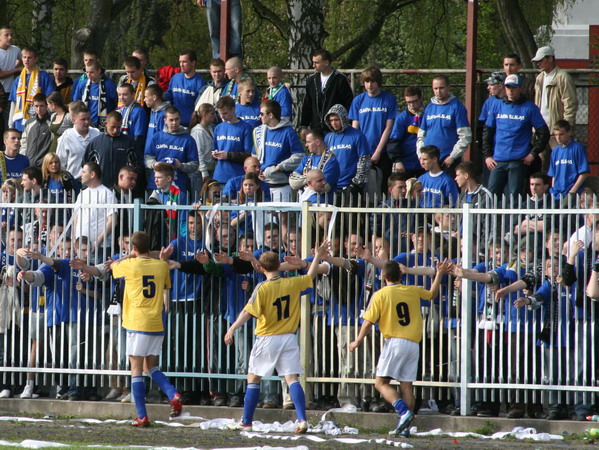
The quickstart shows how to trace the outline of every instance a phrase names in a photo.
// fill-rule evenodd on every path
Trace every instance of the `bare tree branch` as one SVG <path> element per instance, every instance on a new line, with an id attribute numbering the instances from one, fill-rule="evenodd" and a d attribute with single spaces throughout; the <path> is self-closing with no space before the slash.
<path id="1" fill-rule="evenodd" d="M 332 52 L 333 58 L 338 60 L 341 55 L 348 53 L 345 57 L 340 60 L 339 67 L 354 67 L 379 35 L 386 20 L 392 13 L 401 8 L 418 2 L 420 0 L 395 0 L 391 1 L 385 0 L 380 0 L 376 2 L 375 9 L 372 14 L 373 18 L 372 22 L 360 33 L 344 45 Z"/>
<path id="2" fill-rule="evenodd" d="M 259 17 L 264 19 L 268 21 L 274 25 L 283 38 L 287 38 L 289 33 L 289 26 L 287 22 L 279 17 L 275 12 L 265 5 L 259 0 L 253 0 L 252 5 L 254 10 Z"/>

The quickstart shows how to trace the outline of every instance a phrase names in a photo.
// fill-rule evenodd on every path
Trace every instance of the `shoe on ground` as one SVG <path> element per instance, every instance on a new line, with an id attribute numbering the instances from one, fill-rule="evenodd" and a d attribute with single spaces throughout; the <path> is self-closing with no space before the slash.
<path id="1" fill-rule="evenodd" d="M 137 418 L 131 422 L 131 425 L 135 427 L 149 427 L 150 425 L 149 419 L 146 415 L 143 419 Z"/>
<path id="2" fill-rule="evenodd" d="M 122 403 L 131 403 L 132 399 L 131 397 L 131 393 L 123 393 L 123 395 L 116 400 L 118 400 Z"/>
<path id="3" fill-rule="evenodd" d="M 379 402 L 379 403 L 372 405 L 371 410 L 372 412 L 383 413 L 391 412 L 393 410 L 387 402 Z"/>
<path id="4" fill-rule="evenodd" d="M 67 390 L 63 387 L 58 385 L 57 387 L 56 385 L 56 399 L 63 400 L 68 399 Z"/>
<path id="5" fill-rule="evenodd" d="M 523 418 L 525 414 L 525 410 L 524 405 L 520 404 L 513 404 L 509 409 L 507 413 L 507 418 L 514 419 L 516 419 Z"/>
<path id="6" fill-rule="evenodd" d="M 480 402 L 475 402 L 471 404 L 471 406 L 470 411 L 468 415 L 471 416 L 477 416 L 477 414 L 482 407 L 484 405 Z"/>
<path id="7" fill-rule="evenodd" d="M 241 420 L 239 421 L 235 421 L 235 422 L 228 425 L 229 430 L 240 431 L 252 431 L 252 425 L 250 424 L 243 424 Z"/>
<path id="8" fill-rule="evenodd" d="M 175 393 L 173 399 L 169 402 L 170 406 L 170 413 L 169 415 L 172 419 L 181 415 L 182 409 L 181 397 L 179 393 Z"/>
<path id="9" fill-rule="evenodd" d="M 292 403 L 288 403 L 283 405 L 283 410 L 293 410 L 295 409 L 295 405 Z"/>
<path id="10" fill-rule="evenodd" d="M 0 392 L 0 398 L 9 398 L 11 397 L 11 393 L 10 389 L 5 389 L 1 391 Z"/>
<path id="11" fill-rule="evenodd" d="M 109 400 L 114 400 L 118 399 L 121 395 L 121 390 L 117 389 L 111 389 L 104 399 Z"/>
<path id="12" fill-rule="evenodd" d="M 569 419 L 569 417 L 564 411 L 558 410 L 550 410 L 549 413 L 546 418 L 548 420 L 565 420 Z"/>
<path id="13" fill-rule="evenodd" d="M 395 436 L 398 438 L 402 431 L 409 428 L 414 418 L 414 415 L 412 411 L 407 411 L 407 412 L 400 416 L 397 427 L 396 426 L 395 432 Z"/>
<path id="14" fill-rule="evenodd" d="M 457 406 L 455 406 L 451 412 L 450 411 L 449 415 L 454 417 L 461 416 L 461 408 Z"/>
<path id="15" fill-rule="evenodd" d="M 262 408 L 267 409 L 276 409 L 277 407 L 276 403 L 272 401 L 265 401 L 262 406 Z"/>
<path id="16" fill-rule="evenodd" d="M 295 430 L 294 431 L 295 434 L 306 434 L 308 430 L 309 427 L 307 421 L 303 420 L 299 422 Z"/>
<path id="17" fill-rule="evenodd" d="M 492 403 L 483 403 L 479 409 L 477 414 L 475 414 L 479 417 L 498 417 L 499 415 L 499 408 L 495 407 Z"/>
<path id="18" fill-rule="evenodd" d="M 29 399 L 33 398 L 33 392 L 34 386 L 31 384 L 27 384 L 29 385 L 26 385 L 23 391 L 20 396 L 21 399 Z"/>
<path id="19" fill-rule="evenodd" d="M 232 395 L 229 400 L 229 402 L 228 406 L 231 407 L 242 407 L 243 405 L 243 400 L 241 396 L 237 395 Z"/>
<path id="20" fill-rule="evenodd" d="M 526 405 L 526 412 L 528 416 L 528 417 L 533 418 L 544 419 L 546 416 L 543 409 L 543 405 L 541 404 L 534 404 L 530 405 Z"/>
<path id="21" fill-rule="evenodd" d="M 401 436 L 407 438 L 411 437 L 410 436 L 410 428 L 408 427 L 401 432 Z"/>
<path id="22" fill-rule="evenodd" d="M 226 396 L 217 396 L 214 400 L 214 406 L 220 406 L 220 407 L 229 405 L 228 404 L 228 400 Z"/>

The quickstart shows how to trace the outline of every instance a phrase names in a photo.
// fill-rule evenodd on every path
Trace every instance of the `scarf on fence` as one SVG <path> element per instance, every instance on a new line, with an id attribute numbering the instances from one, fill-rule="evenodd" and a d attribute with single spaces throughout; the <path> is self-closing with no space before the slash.
<path id="1" fill-rule="evenodd" d="M 263 101 L 269 100 L 273 100 L 277 93 L 284 87 L 284 83 L 280 82 L 277 87 L 269 87 L 264 98 L 263 97 Z"/>
<path id="2" fill-rule="evenodd" d="M 39 70 L 37 67 L 30 73 L 29 82 L 26 81 L 27 73 L 26 69 L 22 70 L 18 80 L 18 84 L 16 90 L 16 99 L 14 115 L 13 117 L 14 121 L 22 120 L 23 125 L 32 115 L 33 97 L 40 91 L 39 80 Z"/>
<path id="3" fill-rule="evenodd" d="M 98 82 L 98 123 L 99 127 L 103 128 L 106 120 L 107 113 L 107 96 L 104 77 L 103 79 L 102 76 Z M 89 103 L 91 99 L 91 81 L 88 77 L 82 97 L 82 101 L 89 107 Z"/>
<path id="4" fill-rule="evenodd" d="M 135 108 L 140 106 L 137 102 L 133 101 L 128 107 L 121 107 L 122 121 L 121 132 L 126 135 L 128 135 L 129 123 L 129 118 L 131 114 L 134 109 Z"/>

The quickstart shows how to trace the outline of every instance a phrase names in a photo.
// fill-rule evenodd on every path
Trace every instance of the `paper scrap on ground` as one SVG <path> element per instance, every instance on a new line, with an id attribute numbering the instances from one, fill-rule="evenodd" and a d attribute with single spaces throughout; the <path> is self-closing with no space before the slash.
<path id="1" fill-rule="evenodd" d="M 511 431 L 507 432 L 497 432 L 490 436 L 467 432 L 445 432 L 441 429 L 435 429 L 425 432 L 417 432 L 417 427 L 412 427 L 410 431 L 412 435 L 421 437 L 434 436 L 447 436 L 460 438 L 465 437 L 473 437 L 483 439 L 504 439 L 507 437 L 513 437 L 517 439 L 530 439 L 537 441 L 564 440 L 564 436 L 546 433 L 538 433 L 536 429 L 532 428 L 516 427 Z"/>

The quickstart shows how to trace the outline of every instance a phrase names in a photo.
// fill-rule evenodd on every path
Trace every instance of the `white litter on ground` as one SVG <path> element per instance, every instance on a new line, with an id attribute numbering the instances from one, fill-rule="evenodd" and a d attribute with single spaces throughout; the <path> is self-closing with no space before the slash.
<path id="1" fill-rule="evenodd" d="M 0 421 L 10 421 L 31 422 L 52 422 L 52 420 L 48 419 L 42 419 L 23 417 L 4 416 L 0 416 Z"/>
<path id="2" fill-rule="evenodd" d="M 446 436 L 458 438 L 469 437 L 473 437 L 481 439 L 491 439 L 495 440 L 500 439 L 504 439 L 507 437 L 513 437 L 520 440 L 529 439 L 536 441 L 541 441 L 562 440 L 565 438 L 561 435 L 558 435 L 546 433 L 538 433 L 536 429 L 532 428 L 516 427 L 511 431 L 505 432 L 497 432 L 492 435 L 491 436 L 468 432 L 446 432 L 441 429 L 435 429 L 425 432 L 418 432 L 416 427 L 412 427 L 410 431 L 412 435 L 421 437 L 438 436 Z"/>

